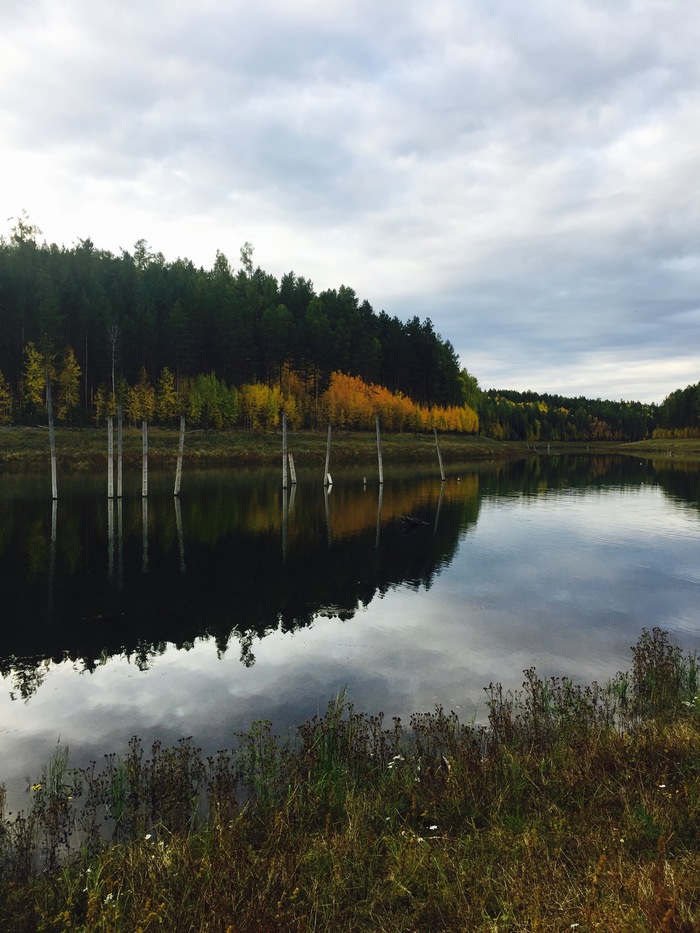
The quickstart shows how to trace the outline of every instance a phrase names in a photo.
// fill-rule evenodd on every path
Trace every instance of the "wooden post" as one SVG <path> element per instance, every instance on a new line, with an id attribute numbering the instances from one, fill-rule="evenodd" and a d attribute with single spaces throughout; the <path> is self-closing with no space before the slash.
<path id="1" fill-rule="evenodd" d="M 378 457 L 379 481 L 381 486 L 383 483 L 383 468 L 382 455 L 381 442 L 380 427 L 379 416 L 377 413 L 376 418 L 377 449 Z"/>
<path id="2" fill-rule="evenodd" d="M 180 420 L 180 431 L 178 453 L 175 482 L 174 495 L 179 496 L 181 484 L 182 464 L 184 449 L 185 427 L 185 416 L 183 415 Z"/>
<path id="3" fill-rule="evenodd" d="M 114 430 L 113 417 L 109 416 L 107 420 L 107 443 L 108 447 L 107 454 L 107 466 L 108 470 L 107 485 L 107 491 L 108 499 L 114 498 Z"/>
<path id="4" fill-rule="evenodd" d="M 294 462 L 293 455 L 290 451 L 288 457 L 290 476 L 292 485 L 296 485 L 297 481 Z"/>
<path id="5" fill-rule="evenodd" d="M 377 521 L 376 526 L 375 551 L 379 549 L 381 522 L 382 511 L 383 493 L 383 485 L 380 484 L 379 488 L 378 499 Z"/>
<path id="6" fill-rule="evenodd" d="M 434 432 L 439 465 L 440 469 L 441 478 L 444 483 L 445 480 L 445 476 L 442 458 L 440 449 L 439 444 L 437 432 L 436 428 L 434 426 Z"/>
<path id="7" fill-rule="evenodd" d="M 56 448 L 52 405 L 51 388 L 51 383 L 49 370 L 47 368 L 46 373 L 46 394 L 48 418 L 51 458 L 52 499 L 57 501 L 57 481 Z"/>
<path id="8" fill-rule="evenodd" d="M 331 424 L 329 421 L 327 435 L 327 446 L 325 462 L 324 477 L 324 485 L 328 485 L 332 484 L 332 480 L 329 471 L 330 460 L 331 440 Z"/>
<path id="9" fill-rule="evenodd" d="M 143 419 L 142 424 L 143 454 L 142 467 L 142 497 L 145 498 L 148 496 L 148 428 L 147 421 Z"/>
<path id="10" fill-rule="evenodd" d="M 287 434 L 287 424 L 286 413 L 283 408 L 282 413 L 282 444 L 283 448 L 282 453 L 282 485 L 283 489 L 287 489 L 288 485 L 288 477 L 287 473 L 288 465 Z"/>
<path id="11" fill-rule="evenodd" d="M 122 475 L 123 447 L 123 416 L 122 405 L 119 403 L 117 411 L 117 498 L 122 499 Z"/>

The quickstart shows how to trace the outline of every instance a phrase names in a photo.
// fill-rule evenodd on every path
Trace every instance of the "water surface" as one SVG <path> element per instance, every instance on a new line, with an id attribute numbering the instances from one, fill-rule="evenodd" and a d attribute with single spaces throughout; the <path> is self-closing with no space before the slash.
<path id="1" fill-rule="evenodd" d="M 103 478 L 62 478 L 59 502 L 52 507 L 43 480 L 0 477 L 0 581 L 4 598 L 0 643 L 0 775 L 14 795 L 36 773 L 58 741 L 69 747 L 75 765 L 124 748 L 132 734 L 171 742 L 190 734 L 207 752 L 233 744 L 235 734 L 256 719 L 270 718 L 280 733 L 319 710 L 341 689 L 360 710 L 402 716 L 442 705 L 466 717 L 484 714 L 484 688 L 491 680 L 518 687 L 523 669 L 535 665 L 541 673 L 603 680 L 630 664 L 630 648 L 644 627 L 662 626 L 687 650 L 700 649 L 700 471 L 694 466 L 643 463 L 633 458 L 558 457 L 507 465 L 465 467 L 442 482 L 434 476 L 390 470 L 382 488 L 356 471 L 337 474 L 329 495 L 316 477 L 300 475 L 298 486 L 285 495 L 277 471 L 203 471 L 186 476 L 180 501 L 172 499 L 172 477 L 151 476 L 149 500 L 140 499 L 140 477 L 127 477 L 124 501 L 107 503 Z"/>

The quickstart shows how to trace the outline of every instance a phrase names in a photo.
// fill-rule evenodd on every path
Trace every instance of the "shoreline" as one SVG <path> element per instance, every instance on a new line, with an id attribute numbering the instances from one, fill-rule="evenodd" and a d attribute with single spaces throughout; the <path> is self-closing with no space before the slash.
<path id="1" fill-rule="evenodd" d="M 450 464 L 478 461 L 511 461 L 543 456 L 580 455 L 624 455 L 656 460 L 700 462 L 700 439 L 653 439 L 637 442 L 535 442 L 499 441 L 476 435 L 443 434 L 438 436 L 443 462 Z M 282 447 L 282 432 L 262 433 L 240 430 L 233 432 L 199 429 L 185 434 L 184 466 L 273 465 L 280 461 Z M 105 468 L 107 459 L 107 433 L 105 428 L 78 428 L 56 427 L 57 463 L 59 471 L 86 471 Z M 0 427 L 0 471 L 45 469 L 49 461 L 49 442 L 48 427 Z M 400 434 L 382 434 L 382 454 L 387 463 L 414 464 L 433 464 L 438 461 L 433 434 L 405 432 Z M 376 438 L 373 432 L 354 432 L 335 429 L 332 436 L 332 463 L 343 466 L 376 463 Z M 288 433 L 288 446 L 298 464 L 323 464 L 328 434 L 324 431 L 301 431 Z M 149 427 L 149 462 L 158 467 L 175 466 L 179 435 L 176 429 Z M 142 456 L 142 437 L 140 428 L 126 427 L 124 431 L 124 464 L 139 463 Z"/>

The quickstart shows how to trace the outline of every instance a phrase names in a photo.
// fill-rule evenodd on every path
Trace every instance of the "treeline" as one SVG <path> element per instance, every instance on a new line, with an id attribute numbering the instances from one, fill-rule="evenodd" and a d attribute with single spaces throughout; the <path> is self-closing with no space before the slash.
<path id="1" fill-rule="evenodd" d="M 87 422 L 93 415 L 98 392 L 117 394 L 118 380 L 134 388 L 144 378 L 154 388 L 165 369 L 172 373 L 178 391 L 210 374 L 222 385 L 239 390 L 246 385 L 281 386 L 285 370 L 295 373 L 305 394 L 317 400 L 330 388 L 332 373 L 343 372 L 359 378 L 365 383 L 411 399 L 420 408 L 463 406 L 467 389 L 454 347 L 435 332 L 431 321 L 414 317 L 406 322 L 376 310 L 347 286 L 316 293 L 311 281 L 290 271 L 279 280 L 253 264 L 253 247 L 247 242 L 240 251 L 240 269 L 234 270 L 226 256 L 218 251 L 212 269 L 199 268 L 186 258 L 168 262 L 141 240 L 118 255 L 97 248 L 89 238 L 70 248 L 38 243 L 39 230 L 22 215 L 9 236 L 0 238 L 0 367 L 5 395 L 10 394 L 15 422 L 25 423 L 27 353 L 37 352 L 54 367 L 58 379 L 69 363 L 80 373 L 78 395 L 72 407 L 75 422 Z M 308 405 L 304 415 L 321 416 Z"/>
<path id="2" fill-rule="evenodd" d="M 212 374 L 183 379 L 178 388 L 172 373 L 165 367 L 154 386 L 150 385 L 144 369 L 135 387 L 120 382 L 115 397 L 100 387 L 95 397 L 94 414 L 95 424 L 99 425 L 107 416 L 116 414 L 116 405 L 122 398 L 125 417 L 133 423 L 145 421 L 168 424 L 184 413 L 190 425 L 216 429 L 241 427 L 259 431 L 275 429 L 280 425 L 283 409 L 291 427 L 297 429 L 313 423 L 331 423 L 341 428 L 362 430 L 374 428 L 376 415 L 379 414 L 382 426 L 389 431 L 421 431 L 432 430 L 477 433 L 479 416 L 468 406 L 421 406 L 399 392 L 392 392 L 380 386 L 365 383 L 361 378 L 337 372 L 331 374 L 329 387 L 317 397 L 308 392 L 298 375 L 285 366 L 279 382 L 271 386 L 266 383 L 248 383 L 238 387 L 229 385 Z M 59 414 L 65 410 L 59 394 Z"/>
<path id="3" fill-rule="evenodd" d="M 165 366 L 154 386 L 143 367 L 137 384 L 131 385 L 120 375 L 113 392 L 101 384 L 93 395 L 92 416 L 96 427 L 121 410 L 127 421 L 135 424 L 145 421 L 169 425 L 184 414 L 190 425 L 219 429 L 240 427 L 265 431 L 279 427 L 284 412 L 292 428 L 331 422 L 338 427 L 363 430 L 373 428 L 378 414 L 384 428 L 390 431 L 421 431 L 432 430 L 477 433 L 479 416 L 468 406 L 422 406 L 400 393 L 366 383 L 359 377 L 337 372 L 331 374 L 328 389 L 311 394 L 301 378 L 285 364 L 278 381 L 271 385 L 258 382 L 229 386 L 214 373 L 181 378 L 178 385 L 172 372 Z M 73 424 L 80 411 L 80 367 L 71 348 L 66 348 L 57 364 L 54 354 L 44 355 L 31 342 L 25 349 L 25 364 L 19 392 L 25 422 L 44 421 L 48 397 L 47 383 L 56 399 L 53 409 L 58 422 Z M 13 392 L 0 371 L 0 424 L 11 424 L 13 420 Z"/>
<path id="4" fill-rule="evenodd" d="M 700 382 L 688 386 L 684 389 L 675 390 L 666 397 L 659 408 L 658 417 L 658 425 L 653 436 L 662 437 L 700 437 Z"/>
<path id="5" fill-rule="evenodd" d="M 582 397 L 568 398 L 564 396 L 505 390 L 489 390 L 481 394 L 478 409 L 481 433 L 496 439 L 532 442 L 543 441 L 632 441 L 649 437 L 657 424 L 658 406 L 626 401 L 593 400 Z"/>

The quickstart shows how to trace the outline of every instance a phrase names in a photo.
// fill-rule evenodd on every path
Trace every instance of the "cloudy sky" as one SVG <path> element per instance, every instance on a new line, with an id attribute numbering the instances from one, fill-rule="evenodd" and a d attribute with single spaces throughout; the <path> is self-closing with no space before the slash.
<path id="1" fill-rule="evenodd" d="M 142 238 L 169 260 L 182 255 L 209 269 L 219 248 L 238 266 L 240 245 L 253 242 L 255 262 L 277 277 L 291 270 L 312 280 L 317 291 L 347 284 L 375 308 L 402 317 L 429 317 L 483 386 L 652 401 L 700 379 L 700 10 L 696 0 L 414 0 L 131 0 L 3 0 L 0 9 L 0 217 L 4 234 L 23 209 L 49 242 L 70 246 L 89 235 L 98 247 L 118 252 Z"/>

